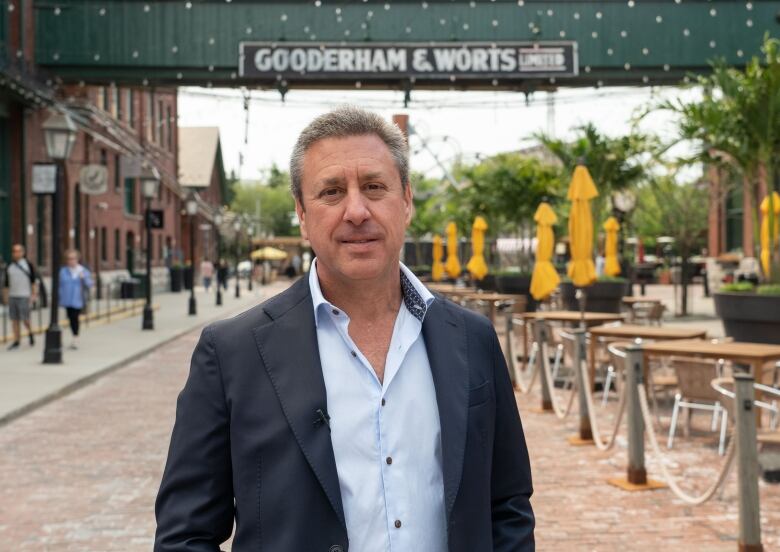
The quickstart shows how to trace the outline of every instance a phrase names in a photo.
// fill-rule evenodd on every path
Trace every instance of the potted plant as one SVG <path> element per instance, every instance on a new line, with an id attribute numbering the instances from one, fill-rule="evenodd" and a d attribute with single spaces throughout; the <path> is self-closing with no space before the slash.
<path id="1" fill-rule="evenodd" d="M 590 286 L 583 288 L 586 297 L 585 310 L 593 312 L 621 313 L 622 299 L 630 292 L 630 281 L 624 278 L 603 276 Z M 567 278 L 562 281 L 559 286 L 565 310 L 579 311 L 580 307 L 576 295 L 576 286 Z"/>
<path id="2" fill-rule="evenodd" d="M 768 284 L 757 286 L 749 282 L 738 282 L 724 285 L 719 292 L 714 295 L 715 306 L 717 315 L 722 319 L 725 334 L 737 341 L 743 341 L 774 344 L 780 344 L 780 284 Z"/>
<path id="3" fill-rule="evenodd" d="M 182 264 L 176 263 L 171 265 L 169 269 L 170 277 L 170 286 L 171 292 L 181 292 L 183 287 L 183 269 Z"/>

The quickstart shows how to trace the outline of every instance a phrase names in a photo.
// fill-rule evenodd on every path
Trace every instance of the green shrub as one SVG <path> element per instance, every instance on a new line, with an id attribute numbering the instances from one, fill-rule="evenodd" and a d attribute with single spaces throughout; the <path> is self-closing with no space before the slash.
<path id="1" fill-rule="evenodd" d="M 751 282 L 735 282 L 726 284 L 721 287 L 720 291 L 724 292 L 739 293 L 749 293 L 754 291 L 755 287 Z"/>
<path id="2" fill-rule="evenodd" d="M 756 290 L 756 293 L 760 295 L 765 295 L 780 296 L 780 284 L 767 284 L 759 286 Z"/>

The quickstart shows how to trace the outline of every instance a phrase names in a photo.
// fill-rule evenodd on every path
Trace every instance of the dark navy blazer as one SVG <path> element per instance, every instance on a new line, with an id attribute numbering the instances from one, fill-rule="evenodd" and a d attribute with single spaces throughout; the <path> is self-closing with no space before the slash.
<path id="1" fill-rule="evenodd" d="M 157 527 L 154 551 L 215 551 L 230 537 L 235 518 L 234 551 L 302 552 L 347 552 L 349 547 L 332 444 L 328 429 L 315 411 L 327 412 L 326 393 L 319 357 L 311 296 L 306 278 L 302 278 L 285 292 L 234 318 L 207 326 L 194 352 L 189 377 L 179 397 L 168 457 L 156 504 Z M 534 515 L 529 501 L 532 491 L 528 453 L 505 361 L 492 325 L 485 319 L 438 296 L 425 315 L 423 333 L 435 385 L 441 428 L 444 490 L 450 552 L 534 551 Z"/>

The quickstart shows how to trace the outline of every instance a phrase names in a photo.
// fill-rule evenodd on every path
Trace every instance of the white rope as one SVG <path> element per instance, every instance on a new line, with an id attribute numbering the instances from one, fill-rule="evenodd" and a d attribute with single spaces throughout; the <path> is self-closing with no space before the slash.
<path id="1" fill-rule="evenodd" d="M 541 355 L 542 362 L 552 406 L 555 414 L 558 419 L 564 419 L 570 414 L 571 410 L 577 390 L 577 386 L 573 384 L 566 406 L 562 408 L 559 404 L 556 396 L 554 382 L 549 364 L 549 358 L 546 343 L 541 343 L 536 355 Z"/>
<path id="2" fill-rule="evenodd" d="M 585 383 L 584 387 L 588 414 L 594 443 L 597 448 L 602 451 L 610 450 L 615 444 L 625 409 L 627 390 L 627 385 L 620 386 L 618 411 L 612 431 L 607 441 L 602 441 L 598 423 L 595 412 L 595 407 L 591 389 L 587 362 L 580 362 L 581 379 Z"/>
<path id="3" fill-rule="evenodd" d="M 530 367 L 527 361 L 525 362 L 526 370 L 518 370 L 517 365 L 518 363 L 514 351 L 518 350 L 515 343 L 513 332 L 508 336 L 512 343 L 511 349 L 513 353 L 513 358 L 511 358 L 512 368 L 515 374 L 515 381 L 517 389 L 523 394 L 528 394 L 532 388 L 538 375 L 538 367 L 535 361 Z M 531 373 L 527 384 L 524 383 L 522 373 L 525 372 L 527 373 L 530 369 Z M 527 351 L 523 350 L 523 354 L 528 358 Z"/>
<path id="4" fill-rule="evenodd" d="M 726 457 L 714 483 L 700 496 L 694 496 L 686 493 L 678 484 L 676 480 L 668 470 L 664 461 L 664 456 L 659 446 L 653 427 L 653 422 L 649 407 L 645 385 L 641 382 L 638 386 L 639 401 L 649 440 L 658 465 L 666 482 L 677 497 L 688 504 L 697 505 L 703 504 L 713 497 L 728 475 L 736 449 L 735 445 L 736 439 L 733 435 L 726 453 Z"/>

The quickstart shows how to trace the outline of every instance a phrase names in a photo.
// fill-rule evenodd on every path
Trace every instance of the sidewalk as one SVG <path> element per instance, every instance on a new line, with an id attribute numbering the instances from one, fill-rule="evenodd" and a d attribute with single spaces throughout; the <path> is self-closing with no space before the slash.
<path id="1" fill-rule="evenodd" d="M 155 331 L 141 331 L 141 310 L 135 315 L 114 317 L 110 322 L 102 320 L 82 326 L 79 350 L 69 350 L 70 330 L 63 325 L 63 363 L 59 365 L 42 364 L 44 335 L 37 336 L 35 346 L 30 348 L 25 337 L 21 347 L 14 351 L 0 350 L 0 425 L 5 423 L 56 398 L 63 396 L 91 381 L 206 323 L 238 314 L 286 288 L 290 283 L 285 279 L 264 287 L 256 285 L 252 292 L 247 292 L 245 282 L 241 283 L 241 297 L 237 300 L 234 295 L 234 281 L 223 294 L 223 306 L 216 307 L 214 288 L 207 295 L 202 288 L 196 287 L 197 316 L 187 316 L 189 293 L 161 293 L 153 297 Z"/>

